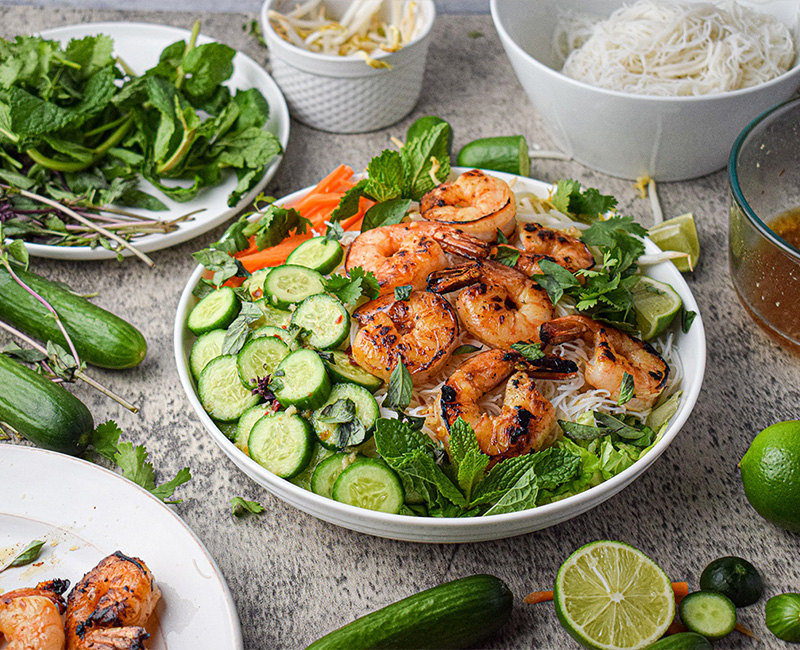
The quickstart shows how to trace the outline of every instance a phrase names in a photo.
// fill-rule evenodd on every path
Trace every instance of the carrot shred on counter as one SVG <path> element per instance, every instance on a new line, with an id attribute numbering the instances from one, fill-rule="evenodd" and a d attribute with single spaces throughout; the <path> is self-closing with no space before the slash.
<path id="1" fill-rule="evenodd" d="M 352 169 L 343 163 L 321 180 L 309 193 L 297 200 L 285 203 L 283 207 L 296 209 L 300 214 L 311 222 L 311 228 L 318 231 L 324 230 L 324 225 L 338 205 L 343 195 L 356 184 L 351 180 L 354 173 Z M 277 245 L 259 251 L 255 243 L 255 237 L 250 238 L 250 247 L 234 254 L 248 272 L 252 273 L 262 268 L 276 266 L 285 262 L 289 254 L 304 241 L 311 238 L 313 234 L 308 231 L 303 234 L 295 234 Z M 345 230 L 359 227 L 364 215 L 374 202 L 361 198 L 359 202 L 359 209 L 356 214 L 340 223 Z"/>
<path id="2" fill-rule="evenodd" d="M 672 588 L 675 595 L 676 603 L 680 603 L 681 600 L 689 594 L 689 587 L 687 582 L 672 582 Z"/>
<path id="3" fill-rule="evenodd" d="M 748 628 L 741 624 L 742 623 L 737 622 L 734 627 L 734 630 L 750 638 L 755 639 L 759 638 Z"/>
<path id="4" fill-rule="evenodd" d="M 553 591 L 539 591 L 531 593 L 524 598 L 524 602 L 528 604 L 538 604 L 544 602 L 548 602 L 553 601 L 554 596 Z"/>

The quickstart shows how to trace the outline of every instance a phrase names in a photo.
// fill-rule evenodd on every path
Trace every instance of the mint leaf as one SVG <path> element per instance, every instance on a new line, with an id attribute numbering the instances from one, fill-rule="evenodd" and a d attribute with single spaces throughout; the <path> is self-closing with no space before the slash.
<path id="1" fill-rule="evenodd" d="M 684 333 L 688 333 L 697 315 L 694 311 L 685 309 L 685 307 L 682 307 L 681 314 L 681 328 Z"/>
<path id="2" fill-rule="evenodd" d="M 381 226 L 397 224 L 401 222 L 409 210 L 411 203 L 410 199 L 397 198 L 373 205 L 365 214 L 361 230 L 362 233 Z"/>
<path id="3" fill-rule="evenodd" d="M 265 509 L 261 504 L 256 501 L 250 501 L 238 496 L 231 498 L 232 512 L 233 516 L 240 518 L 250 514 L 259 514 L 265 511 Z"/>
<path id="4" fill-rule="evenodd" d="M 340 241 L 344 235 L 344 231 L 342 226 L 337 222 L 331 222 L 328 226 L 324 235 L 324 238 L 329 241 L 336 242 Z"/>
<path id="5" fill-rule="evenodd" d="M 488 510 L 482 516 L 487 516 L 506 513 L 515 512 L 535 507 L 539 488 L 537 481 L 536 474 L 534 469 L 529 469 L 526 473 L 522 475 L 512 487 Z"/>
<path id="6" fill-rule="evenodd" d="M 348 218 L 358 213 L 360 200 L 364 194 L 364 190 L 367 184 L 367 180 L 363 179 L 359 181 L 342 196 L 337 207 L 333 211 L 330 218 L 330 222 L 337 222 Z"/>
<path id="7" fill-rule="evenodd" d="M 545 356 L 541 349 L 541 345 L 537 343 L 531 343 L 519 342 L 511 345 L 512 349 L 518 352 L 526 359 L 530 361 L 535 361 Z"/>
<path id="8" fill-rule="evenodd" d="M 375 436 L 376 447 L 382 457 L 399 457 L 417 449 L 430 449 L 433 445 L 431 438 L 424 433 L 397 419 L 379 418 L 376 423 Z"/>
<path id="9" fill-rule="evenodd" d="M 635 427 L 627 424 L 615 416 L 598 411 L 594 411 L 594 416 L 596 423 L 610 430 L 610 432 L 615 434 L 622 438 L 633 440 L 641 438 L 644 427 Z"/>
<path id="10" fill-rule="evenodd" d="M 356 414 L 355 402 L 348 398 L 339 399 L 323 408 L 317 418 L 320 422 L 335 424 L 351 422 L 355 418 Z"/>
<path id="11" fill-rule="evenodd" d="M 610 430 L 606 428 L 581 424 L 569 421 L 557 420 L 563 430 L 565 435 L 572 440 L 591 441 L 610 434 Z"/>
<path id="12" fill-rule="evenodd" d="M 404 286 L 395 287 L 394 291 L 395 299 L 399 301 L 407 301 L 409 298 L 413 288 L 412 285 L 402 285 Z"/>
<path id="13" fill-rule="evenodd" d="M 536 481 L 541 489 L 553 490 L 560 485 L 573 479 L 580 467 L 580 456 L 562 447 L 552 447 L 533 454 L 534 460 L 533 470 L 536 475 Z"/>
<path id="14" fill-rule="evenodd" d="M 335 296 L 345 304 L 354 304 L 363 296 L 373 299 L 380 295 L 380 286 L 372 271 L 366 272 L 360 267 L 355 267 L 349 270 L 349 277 L 337 274 L 332 275 L 324 281 L 325 291 Z"/>
<path id="15" fill-rule="evenodd" d="M 249 324 L 254 322 L 262 318 L 263 313 L 257 305 L 251 302 L 246 301 L 242 302 L 239 314 L 227 329 L 223 340 L 221 352 L 223 355 L 236 354 L 242 349 L 250 333 L 250 329 Z"/>
<path id="16" fill-rule="evenodd" d="M 482 347 L 477 346 L 469 344 L 463 344 L 454 349 L 452 353 L 453 355 L 470 354 L 478 351 L 482 349 Z"/>
<path id="17" fill-rule="evenodd" d="M 502 460 L 493 466 L 487 473 L 483 481 L 477 485 L 472 498 L 471 505 L 487 504 L 494 502 L 503 496 L 534 464 L 534 454 L 530 454 Z"/>
<path id="18" fill-rule="evenodd" d="M 411 376 L 409 372 L 402 361 L 398 361 L 390 376 L 389 384 L 383 406 L 387 408 L 399 411 L 405 410 L 410 403 L 413 390 L 413 384 Z"/>
<path id="19" fill-rule="evenodd" d="M 496 230 L 496 239 L 499 244 L 508 244 L 508 239 L 502 231 L 498 228 Z"/>
<path id="20" fill-rule="evenodd" d="M 400 155 L 397 151 L 389 150 L 384 150 L 380 155 L 372 158 L 367 168 L 368 177 L 364 192 L 379 203 L 400 197 L 403 192 L 404 177 L 403 166 Z"/>
<path id="21" fill-rule="evenodd" d="M 430 177 L 434 158 L 438 162 L 439 168 L 436 177 L 439 183 L 445 182 L 451 170 L 448 146 L 451 136 L 452 130 L 449 124 L 443 121 L 434 124 L 420 132 L 412 123 L 409 132 L 414 134 L 408 138 L 400 153 L 404 171 L 405 184 L 403 196 L 419 201 L 423 195 L 432 189 L 438 184 Z"/>
<path id="22" fill-rule="evenodd" d="M 384 458 L 389 465 L 399 473 L 419 480 L 434 488 L 446 499 L 455 505 L 465 509 L 468 505 L 465 497 L 430 456 L 421 448 L 395 458 Z"/>
<path id="23" fill-rule="evenodd" d="M 623 405 L 630 401 L 634 397 L 635 391 L 635 387 L 634 378 L 631 374 L 624 372 L 621 382 L 618 400 L 618 405 Z"/>
<path id="24" fill-rule="evenodd" d="M 513 268 L 519 259 L 521 252 L 517 249 L 503 245 L 497 247 L 492 259 L 497 262 Z"/>
<path id="25" fill-rule="evenodd" d="M 533 274 L 532 279 L 546 290 L 553 304 L 557 304 L 565 292 L 573 288 L 578 288 L 581 286 L 579 280 L 567 269 L 547 259 L 543 259 L 539 261 L 539 267 L 543 274 Z"/>
<path id="26" fill-rule="evenodd" d="M 490 460 L 489 456 L 481 452 L 474 429 L 460 417 L 450 426 L 450 454 L 452 463 L 456 466 L 458 483 L 469 502 L 473 488 L 483 479 Z"/>

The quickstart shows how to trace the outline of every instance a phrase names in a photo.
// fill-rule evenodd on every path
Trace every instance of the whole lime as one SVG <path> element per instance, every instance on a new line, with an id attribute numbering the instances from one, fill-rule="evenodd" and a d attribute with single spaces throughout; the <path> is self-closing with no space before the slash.
<path id="1" fill-rule="evenodd" d="M 800 532 L 800 419 L 775 424 L 765 429 L 755 437 L 740 463 L 741 477 L 747 499 L 757 512 L 767 520 L 790 531 Z"/>

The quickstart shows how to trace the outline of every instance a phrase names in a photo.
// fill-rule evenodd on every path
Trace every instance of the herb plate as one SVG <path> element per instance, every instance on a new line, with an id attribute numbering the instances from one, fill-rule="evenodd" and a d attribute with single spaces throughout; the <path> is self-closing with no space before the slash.
<path id="1" fill-rule="evenodd" d="M 169 210 L 159 212 L 131 209 L 131 212 L 144 214 L 167 221 L 197 210 L 203 210 L 191 219 L 180 223 L 175 231 L 163 234 L 149 234 L 135 239 L 133 243 L 141 252 L 150 252 L 179 244 L 210 230 L 231 218 L 252 201 L 276 173 L 282 157 L 278 156 L 265 168 L 261 181 L 233 209 L 227 205 L 227 198 L 236 186 L 236 178 L 231 174 L 219 185 L 202 189 L 195 199 L 184 203 L 175 202 L 142 179 L 138 188 L 155 196 L 168 206 Z M 140 73 L 155 65 L 162 50 L 171 43 L 189 38 L 190 31 L 165 25 L 121 22 L 77 24 L 45 30 L 38 35 L 66 44 L 72 39 L 103 33 L 114 39 L 115 51 L 135 72 Z M 276 135 L 284 149 L 288 143 L 290 122 L 288 108 L 280 89 L 263 67 L 242 52 L 238 52 L 233 60 L 234 72 L 226 85 L 232 89 L 256 88 L 262 93 L 271 108 L 267 129 Z M 118 253 L 100 247 L 47 245 L 34 243 L 25 243 L 30 255 L 59 259 L 82 260 L 115 259 Z M 211 38 L 201 35 L 197 39 L 198 44 L 213 42 Z M 123 255 L 130 256 L 130 251 L 124 251 Z"/>
<path id="2" fill-rule="evenodd" d="M 682 395 L 681 404 L 660 441 L 642 458 L 621 473 L 583 492 L 556 502 L 519 512 L 472 518 L 435 518 L 388 514 L 357 508 L 322 497 L 275 476 L 244 454 L 224 435 L 202 407 L 189 367 L 188 360 L 194 337 L 186 326 L 186 318 L 198 299 L 191 293 L 200 280 L 204 267 L 198 266 L 192 274 L 180 298 L 174 328 L 174 349 L 181 384 L 195 413 L 216 443 L 243 472 L 278 498 L 303 511 L 325 521 L 353 530 L 381 537 L 409 541 L 432 543 L 462 543 L 506 538 L 545 528 L 573 518 L 595 507 L 627 486 L 645 471 L 670 445 L 690 415 L 699 395 L 705 370 L 706 346 L 702 318 L 698 315 L 688 333 L 676 332 L 674 345 L 683 366 Z M 683 276 L 670 261 L 648 267 L 648 276 L 671 285 L 678 293 L 687 309 L 699 312 L 698 306 Z M 514 184 L 514 191 L 529 191 L 546 198 L 552 189 L 551 185 L 538 180 L 490 171 L 494 175 Z M 278 203 L 298 200 L 312 188 L 306 188 L 288 196 Z M 661 249 L 647 239 L 645 253 L 658 253 Z M 452 178 L 467 169 L 453 167 Z"/>
<path id="3" fill-rule="evenodd" d="M 0 447 L 3 471 L 3 499 L 0 505 L 0 567 L 34 539 L 45 541 L 41 554 L 33 564 L 0 572 L 0 593 L 34 585 L 39 581 L 65 577 L 73 585 L 103 558 L 116 551 L 141 558 L 151 570 L 163 595 L 147 627 L 152 636 L 147 646 L 152 650 L 192 650 L 203 647 L 237 650 L 243 648 L 240 626 L 232 596 L 219 569 L 199 539 L 173 511 L 145 490 L 117 474 L 90 462 L 46 450 L 3 443 Z"/>

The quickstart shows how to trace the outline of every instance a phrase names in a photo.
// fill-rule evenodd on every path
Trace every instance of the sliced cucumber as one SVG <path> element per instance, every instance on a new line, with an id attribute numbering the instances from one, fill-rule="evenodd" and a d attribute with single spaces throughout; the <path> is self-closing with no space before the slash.
<path id="1" fill-rule="evenodd" d="M 333 271 L 342 261 L 344 254 L 343 249 L 339 242 L 321 237 L 315 237 L 300 244 L 286 259 L 287 264 L 303 266 L 315 270 L 322 274 L 327 274 Z"/>
<path id="2" fill-rule="evenodd" d="M 318 354 L 312 350 L 302 349 L 291 353 L 281 361 L 273 375 L 273 379 L 270 386 L 282 407 L 286 408 L 293 405 L 300 409 L 314 409 L 322 405 L 330 394 L 331 384 L 323 363 Z"/>
<path id="3" fill-rule="evenodd" d="M 332 491 L 332 496 L 334 500 L 361 508 L 388 513 L 398 513 L 403 505 L 404 497 L 402 484 L 397 474 L 381 460 L 365 457 L 358 459 L 344 470 L 335 482 Z"/>
<path id="4" fill-rule="evenodd" d="M 326 402 L 315 411 L 311 417 L 312 425 L 319 441 L 322 445 L 330 449 L 339 449 L 361 445 L 373 435 L 372 427 L 380 416 L 380 410 L 376 400 L 367 389 L 352 383 L 338 383 L 333 386 Z M 344 399 L 348 399 L 353 402 L 355 409 L 355 418 L 363 425 L 356 430 L 343 424 L 322 421 L 324 408 Z"/>
<path id="5" fill-rule="evenodd" d="M 267 415 L 274 413 L 277 407 L 275 404 L 266 404 L 262 403 L 254 406 L 246 410 L 239 419 L 236 425 L 235 435 L 233 436 L 234 443 L 240 450 L 249 455 L 248 441 L 250 433 L 253 427 L 258 420 Z"/>
<path id="6" fill-rule="evenodd" d="M 324 355 L 325 364 L 332 379 L 337 382 L 348 382 L 357 384 L 364 387 L 372 393 L 376 392 L 383 384 L 382 379 L 368 372 L 359 366 L 352 360 L 348 354 L 342 351 L 334 350 Z"/>
<path id="7" fill-rule="evenodd" d="M 728 597 L 720 593 L 708 591 L 699 591 L 691 593 L 684 597 L 679 606 L 681 621 L 690 631 L 698 633 L 711 640 L 721 639 L 733 631 L 737 621 L 736 607 Z"/>
<path id="8" fill-rule="evenodd" d="M 223 287 L 207 295 L 199 301 L 189 314 L 187 321 L 188 328 L 197 336 L 215 329 L 226 329 L 239 313 L 241 305 L 239 300 L 232 288 L 228 287 Z"/>
<path id="9" fill-rule="evenodd" d="M 215 421 L 215 424 L 224 435 L 230 440 L 235 441 L 236 436 L 236 432 L 238 424 L 237 421 L 225 422 Z"/>
<path id="10" fill-rule="evenodd" d="M 264 283 L 264 294 L 270 305 L 279 309 L 285 309 L 292 305 L 300 302 L 307 297 L 324 291 L 324 281 L 322 275 L 318 272 L 302 266 L 288 264 L 273 268 L 267 276 Z"/>
<path id="11" fill-rule="evenodd" d="M 292 316 L 292 324 L 305 329 L 310 333 L 307 339 L 307 343 L 315 348 L 323 350 L 332 349 L 341 345 L 350 336 L 350 316 L 344 305 L 335 297 L 325 293 L 320 293 L 308 297 L 297 307 Z"/>
<path id="12" fill-rule="evenodd" d="M 248 291 L 253 300 L 257 300 L 263 297 L 263 286 L 265 278 L 272 269 L 270 267 L 266 268 L 260 269 L 252 273 L 252 275 L 246 279 L 242 285 L 242 288 Z"/>
<path id="13" fill-rule="evenodd" d="M 353 462 L 355 458 L 354 454 L 342 453 L 337 453 L 320 462 L 316 467 L 312 475 L 310 487 L 311 491 L 317 494 L 328 498 L 332 498 L 332 490 L 335 483 L 342 472 Z"/>
<path id="14" fill-rule="evenodd" d="M 289 348 L 284 342 L 275 337 L 260 337 L 247 341 L 237 356 L 237 362 L 239 377 L 245 387 L 253 389 L 257 379 L 272 375 L 280 362 L 289 354 Z"/>
<path id="15" fill-rule="evenodd" d="M 189 360 L 191 370 L 194 377 L 198 379 L 202 371 L 208 362 L 222 354 L 222 347 L 226 332 L 223 328 L 203 333 L 195 342 L 192 347 Z"/>
<path id="16" fill-rule="evenodd" d="M 200 375 L 198 382 L 198 393 L 202 404 L 207 413 L 216 420 L 227 422 L 238 419 L 249 408 L 255 405 L 260 399 L 258 395 L 253 395 L 250 390 L 244 387 L 239 379 L 236 355 L 222 355 L 210 361 Z"/>
<path id="17" fill-rule="evenodd" d="M 310 424 L 301 416 L 280 411 L 274 414 L 263 417 L 256 422 L 250 433 L 248 444 L 250 456 L 263 467 L 281 478 L 291 478 L 301 473 L 310 462 L 315 448 L 314 439 Z"/>
<path id="18" fill-rule="evenodd" d="M 318 464 L 330 456 L 335 453 L 316 443 L 311 461 L 304 471 L 290 479 L 291 482 L 299 487 L 309 491 L 311 490 L 311 480 L 315 469 Z"/>
<path id="19" fill-rule="evenodd" d="M 254 303 L 262 311 L 262 317 L 251 324 L 251 329 L 258 329 L 265 326 L 287 327 L 290 323 L 292 314 L 288 311 L 276 308 L 269 304 L 266 298 L 261 298 Z"/>

